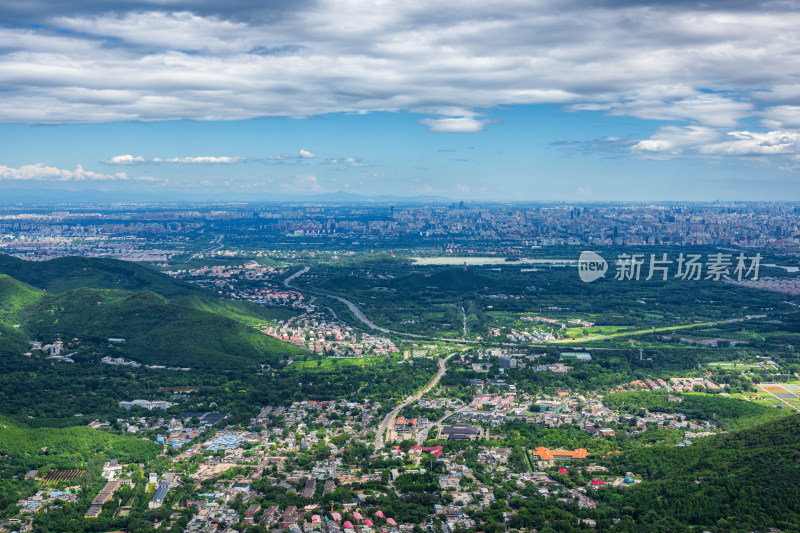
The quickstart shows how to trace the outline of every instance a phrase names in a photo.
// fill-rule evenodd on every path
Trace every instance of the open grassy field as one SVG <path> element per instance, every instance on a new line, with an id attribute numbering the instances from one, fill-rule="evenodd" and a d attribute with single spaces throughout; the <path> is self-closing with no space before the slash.
<path id="1" fill-rule="evenodd" d="M 292 365 L 297 368 L 311 370 L 319 369 L 324 370 L 345 366 L 358 366 L 363 367 L 372 365 L 385 360 L 385 356 L 365 356 L 361 357 L 328 357 L 324 359 L 308 360 L 297 361 Z"/>

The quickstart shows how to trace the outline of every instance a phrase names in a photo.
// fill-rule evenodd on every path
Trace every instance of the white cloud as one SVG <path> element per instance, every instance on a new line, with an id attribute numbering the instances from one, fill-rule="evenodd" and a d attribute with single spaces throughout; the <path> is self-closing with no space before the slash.
<path id="1" fill-rule="evenodd" d="M 152 11 L 146 12 L 130 12 L 123 14 L 107 13 L 91 17 L 56 17 L 51 21 L 58 27 L 80 33 L 103 37 L 111 35 L 128 44 L 156 48 L 217 53 L 245 52 L 254 47 L 259 40 L 253 27 L 245 23 L 222 20 L 216 17 L 207 17 L 199 16 L 187 11 L 170 13 Z"/>
<path id="2" fill-rule="evenodd" d="M 719 136 L 719 132 L 714 129 L 702 126 L 689 126 L 685 127 L 673 126 L 666 126 L 658 129 L 649 139 L 640 141 L 630 148 L 635 152 L 652 155 L 677 155 L 688 149 L 694 149 L 706 143 L 716 140 Z"/>
<path id="3" fill-rule="evenodd" d="M 687 97 L 682 97 L 671 101 L 662 99 L 667 95 L 662 95 L 660 99 L 656 98 L 648 98 L 644 95 L 640 94 L 635 95 L 635 99 L 601 105 L 577 105 L 571 107 L 575 110 L 607 110 L 611 116 L 631 116 L 651 120 L 674 121 L 689 121 L 715 127 L 735 127 L 740 119 L 751 115 L 754 109 L 753 104 L 718 95 L 698 93 Z"/>
<path id="4" fill-rule="evenodd" d="M 229 164 L 242 162 L 246 159 L 242 157 L 214 156 L 197 156 L 195 157 L 177 157 L 169 158 L 165 160 L 166 163 L 189 164 Z"/>
<path id="5" fill-rule="evenodd" d="M 800 106 L 794 105 L 784 105 L 780 106 L 769 107 L 763 110 L 762 115 L 763 116 L 762 123 L 766 126 L 772 128 L 800 128 Z"/>
<path id="6" fill-rule="evenodd" d="M 800 133 L 792 131 L 771 131 L 767 132 L 733 131 L 724 133 L 717 129 L 698 126 L 681 127 L 675 126 L 661 127 L 650 139 L 641 140 L 631 147 L 632 151 L 647 157 L 663 158 L 679 155 L 727 156 L 786 156 L 793 159 L 800 156 Z"/>
<path id="7" fill-rule="evenodd" d="M 733 140 L 709 144 L 700 148 L 700 152 L 706 154 L 731 155 L 765 155 L 796 154 L 800 153 L 800 133 L 793 132 L 775 131 L 763 133 L 744 131 L 735 131 L 728 134 Z"/>
<path id="8" fill-rule="evenodd" d="M 307 117 L 322 114 L 408 111 L 428 117 L 419 121 L 435 133 L 476 133 L 494 123 L 491 110 L 510 105 L 544 103 L 564 105 L 576 111 L 672 122 L 631 146 L 631 152 L 643 157 L 767 155 L 788 156 L 798 152 L 791 130 L 800 128 L 800 85 L 796 81 L 800 15 L 791 2 L 713 3 L 599 2 L 575 0 L 565 3 L 546 2 L 462 0 L 458 2 L 323 0 L 293 4 L 290 11 L 241 3 L 215 5 L 213 15 L 198 2 L 181 2 L 183 11 L 169 12 L 164 0 L 151 0 L 132 10 L 99 0 L 91 10 L 52 0 L 36 1 L 36 24 L 11 21 L 0 28 L 0 77 L 3 81 L 0 122 L 47 123 L 173 120 L 237 120 L 265 116 Z M 108 165 L 161 164 L 231 164 L 247 160 L 242 157 L 212 156 L 153 158 L 123 154 L 102 161 Z M 297 162 L 317 156 L 306 149 L 295 155 L 271 155 L 265 160 Z M 590 152 L 601 146 L 619 149 L 632 143 L 610 139 L 603 143 L 585 143 Z M 745 119 L 759 119 L 767 133 L 741 131 Z M 51 171 L 51 175 L 73 172 L 71 179 L 100 179 L 80 169 Z M 335 158 L 329 163 L 352 167 L 366 165 L 356 158 Z M 37 174 L 40 170 L 4 169 L 8 175 Z"/>
<path id="9" fill-rule="evenodd" d="M 456 188 L 459 193 L 469 193 L 471 190 L 470 186 L 465 184 L 458 184 L 457 183 Z"/>
<path id="10" fill-rule="evenodd" d="M 428 126 L 431 132 L 442 133 L 475 133 L 483 130 L 490 121 L 486 120 L 481 120 L 470 117 L 453 117 L 452 118 L 424 119 L 420 120 L 421 124 Z"/>
<path id="11" fill-rule="evenodd" d="M 114 174 L 104 174 L 84 169 L 81 165 L 77 165 L 75 170 L 63 169 L 41 163 L 28 165 L 23 165 L 18 168 L 14 168 L 0 165 L 0 180 L 25 181 L 98 181 L 121 180 L 129 180 L 127 174 L 123 172 Z"/>
<path id="12" fill-rule="evenodd" d="M 281 192 L 292 193 L 317 193 L 326 192 L 326 190 L 318 181 L 317 177 L 314 175 L 308 175 L 306 176 L 297 176 L 289 180 L 278 183 L 277 186 Z"/>
<path id="13" fill-rule="evenodd" d="M 101 162 L 108 164 L 121 165 L 128 165 L 133 164 L 144 163 L 148 160 L 142 156 L 134 156 L 130 154 L 121 155 L 112 157 Z"/>
<path id="14" fill-rule="evenodd" d="M 0 28 L 0 72 L 5 94 L 0 104 L 0 121 L 49 123 L 180 119 L 203 120 L 233 120 L 265 116 L 303 117 L 334 112 L 410 111 L 448 118 L 428 119 L 432 131 L 475 132 L 486 126 L 476 121 L 473 110 L 528 103 L 574 104 L 576 109 L 600 109 L 615 114 L 730 128 L 742 117 L 757 116 L 760 101 L 777 106 L 796 104 L 800 89 L 795 79 L 800 13 L 789 2 L 732 6 L 720 1 L 696 8 L 693 4 L 573 1 L 569 3 L 465 0 L 453 5 L 421 0 L 370 3 L 336 0 L 301 3 L 277 17 L 271 8 L 217 5 L 220 15 L 210 15 L 195 3 L 183 3 L 188 11 L 164 12 L 161 1 L 131 11 L 109 2 L 91 12 L 42 0 L 36 13 L 61 13 L 33 24 L 7 24 Z"/>
<path id="15" fill-rule="evenodd" d="M 325 162 L 327 164 L 338 165 L 342 165 L 352 167 L 365 167 L 369 166 L 368 164 L 355 157 L 348 157 L 344 158 L 334 158 L 326 159 Z"/>
<path id="16" fill-rule="evenodd" d="M 244 162 L 247 158 L 241 157 L 217 156 L 204 156 L 182 157 L 163 158 L 159 157 L 148 159 L 142 156 L 135 156 L 128 154 L 110 157 L 109 159 L 101 161 L 106 164 L 123 165 L 154 163 L 185 164 L 228 164 Z"/>

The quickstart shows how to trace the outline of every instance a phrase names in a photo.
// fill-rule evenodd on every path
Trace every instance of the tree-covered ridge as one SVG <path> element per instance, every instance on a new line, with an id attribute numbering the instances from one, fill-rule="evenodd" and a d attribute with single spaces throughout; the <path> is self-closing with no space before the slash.
<path id="1" fill-rule="evenodd" d="M 5 274 L 0 274 L 0 305 L 0 318 L 7 317 L 12 317 L 22 309 L 36 302 L 42 296 L 42 292 L 35 288 L 17 280 Z"/>
<path id="2" fill-rule="evenodd" d="M 25 261 L 11 256 L 0 254 L 0 272 L 18 281 L 21 286 L 31 289 L 37 288 L 50 293 L 59 293 L 82 288 L 124 290 L 134 292 L 147 291 L 160 295 L 181 306 L 215 313 L 251 325 L 286 317 L 287 310 L 265 308 L 246 301 L 234 301 L 222 299 L 212 292 L 162 273 L 149 266 L 136 263 L 104 258 L 65 257 L 44 261 Z M 6 289 L 0 280 L 0 302 Z"/>
<path id="3" fill-rule="evenodd" d="M 691 393 L 687 394 L 671 395 L 661 391 L 652 392 L 642 391 L 640 392 L 620 392 L 606 395 L 603 399 L 603 403 L 610 408 L 635 414 L 641 409 L 655 412 L 672 413 L 681 413 L 693 420 L 709 420 L 716 423 L 721 429 L 728 430 L 746 429 L 790 414 L 780 409 L 717 395 Z"/>
<path id="4" fill-rule="evenodd" d="M 639 448 L 622 455 L 616 455 L 608 460 L 609 465 L 621 472 L 632 471 L 643 476 L 644 482 L 623 492 L 602 489 L 598 494 L 600 501 L 611 505 L 623 520 L 618 529 L 632 531 L 680 531 L 690 526 L 719 527 L 721 531 L 760 531 L 772 526 L 785 531 L 797 531 L 800 518 L 800 415 L 793 415 L 758 427 L 726 435 L 697 440 L 695 445 L 686 448 L 666 447 Z"/>
<path id="5" fill-rule="evenodd" d="M 115 458 L 125 462 L 142 462 L 153 457 L 161 450 L 161 446 L 153 442 L 126 435 L 117 435 L 100 431 L 84 426 L 65 428 L 30 428 L 16 422 L 9 418 L 0 416 L 0 459 L 4 468 L 11 467 L 16 471 L 23 472 L 30 469 L 80 469 L 94 456 L 101 453 L 110 458 Z"/>
<path id="6" fill-rule="evenodd" d="M 170 278 L 151 267 L 132 262 L 103 258 L 65 257 L 42 261 L 26 261 L 11 256 L 0 254 L 0 271 L 18 280 L 51 293 L 58 293 L 84 287 L 99 289 L 118 289 L 132 291 L 148 290 L 169 298 L 191 295 L 206 294 L 203 290 L 188 283 Z"/>
<path id="7" fill-rule="evenodd" d="M 27 348 L 28 337 L 18 326 L 18 314 L 26 307 L 34 304 L 43 296 L 42 292 L 4 274 L 0 274 L 0 358 L 16 355 Z"/>
<path id="8" fill-rule="evenodd" d="M 236 367 L 253 367 L 262 362 L 276 362 L 281 356 L 299 353 L 299 349 L 263 334 L 240 321 L 209 311 L 185 307 L 171 302 L 161 295 L 146 291 L 132 292 L 119 290 L 80 288 L 58 294 L 42 293 L 5 277 L 0 288 L 0 305 L 6 311 L 0 318 L 7 328 L 11 324 L 20 326 L 15 338 L 8 336 L 13 350 L 26 350 L 23 337 L 48 342 L 78 338 L 85 344 L 79 353 L 98 360 L 105 355 L 130 358 L 140 363 L 183 367 L 228 369 Z M 123 338 L 126 342 L 109 348 L 107 338 Z"/>
<path id="9" fill-rule="evenodd" d="M 296 310 L 280 307 L 273 308 L 264 306 L 245 300 L 229 300 L 215 297 L 210 294 L 199 294 L 183 296 L 171 299 L 171 302 L 177 305 L 211 313 L 238 321 L 250 326 L 257 326 L 269 322 L 288 319 L 299 314 Z"/>

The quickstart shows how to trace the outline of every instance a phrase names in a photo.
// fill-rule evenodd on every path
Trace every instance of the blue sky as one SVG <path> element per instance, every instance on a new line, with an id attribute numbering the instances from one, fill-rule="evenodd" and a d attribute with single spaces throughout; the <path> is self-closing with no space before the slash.
<path id="1" fill-rule="evenodd" d="M 156 199 L 236 197 L 261 200 L 345 191 L 368 195 L 432 195 L 465 200 L 790 200 L 800 198 L 800 35 L 800 12 L 794 2 L 521 2 L 363 2 L 339 0 L 267 3 L 253 8 L 250 2 L 150 1 L 123 2 L 38 0 L 0 10 L 0 192 L 27 188 L 41 190 L 104 190 L 124 196 L 132 190 Z"/>

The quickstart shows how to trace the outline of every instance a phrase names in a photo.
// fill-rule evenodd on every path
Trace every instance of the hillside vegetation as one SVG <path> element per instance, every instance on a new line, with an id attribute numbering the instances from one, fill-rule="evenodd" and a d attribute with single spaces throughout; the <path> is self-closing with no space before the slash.
<path id="1" fill-rule="evenodd" d="M 42 261 L 25 261 L 11 256 L 0 254 L 0 271 L 18 280 L 51 293 L 58 293 L 85 287 L 100 289 L 118 289 L 132 291 L 148 290 L 169 298 L 190 295 L 206 295 L 206 291 L 185 282 L 171 278 L 150 267 L 136 263 L 104 258 L 65 257 Z"/>
<path id="2" fill-rule="evenodd" d="M 0 355 L 18 354 L 29 349 L 27 341 L 38 340 L 47 343 L 59 340 L 80 339 L 83 345 L 77 356 L 87 359 L 99 359 L 105 355 L 130 358 L 140 363 L 221 370 L 249 367 L 255 368 L 260 363 L 274 363 L 281 357 L 302 352 L 298 348 L 262 334 L 252 327 L 269 319 L 269 312 L 247 302 L 229 302 L 215 298 L 207 292 L 138 265 L 111 260 L 74 258 L 37 263 L 26 262 L 0 255 L 0 270 L 7 269 L 22 276 L 28 282 L 24 283 L 4 273 L 0 275 Z M 109 346 L 108 338 L 123 338 L 125 343 Z M 89 284 L 57 292 L 57 288 L 67 288 L 80 283 Z M 131 291 L 134 286 L 149 289 Z M 27 284 L 37 284 L 47 292 Z M 65 268 L 59 275 L 59 265 Z M 116 285 L 125 288 L 107 288 Z"/>
<path id="3" fill-rule="evenodd" d="M 653 412 L 674 413 L 681 413 L 692 419 L 712 420 L 722 429 L 729 430 L 746 429 L 790 414 L 780 409 L 716 395 L 688 393 L 676 396 L 682 400 L 670 402 L 667 392 L 656 392 L 640 391 L 638 392 L 622 392 L 606 395 L 603 400 L 604 404 L 613 409 L 635 413 L 640 409 L 646 409 Z"/>
<path id="4" fill-rule="evenodd" d="M 613 505 L 623 520 L 619 530 L 627 530 L 626 522 L 637 531 L 680 531 L 689 526 L 717 527 L 722 530 L 751 531 L 775 527 L 785 531 L 796 531 L 800 518 L 800 415 L 794 415 L 740 432 L 697 440 L 695 445 L 686 448 L 666 447 L 640 448 L 611 459 L 611 464 L 621 471 L 631 471 L 642 475 L 646 482 L 626 490 L 622 493 L 609 490 L 599 493 L 600 499 Z"/>
<path id="5" fill-rule="evenodd" d="M 0 463 L 4 467 L 10 467 L 22 473 L 31 469 L 81 469 L 94 455 L 103 454 L 109 458 L 116 458 L 124 462 L 142 462 L 155 456 L 161 451 L 161 446 L 153 442 L 126 435 L 117 435 L 100 431 L 84 426 L 65 428 L 29 428 L 0 415 Z"/>
<path id="6" fill-rule="evenodd" d="M 72 484 L 82 484 L 96 477 L 99 468 L 105 460 L 116 459 L 123 463 L 144 463 L 155 458 L 162 448 L 157 443 L 127 435 L 117 435 L 83 426 L 66 428 L 28 427 L 0 415 L 0 511 L 14 504 L 18 498 L 20 490 L 31 494 L 35 486 L 31 480 L 23 480 L 26 472 L 38 469 L 40 477 L 50 470 L 84 470 L 91 473 L 68 483 Z"/>
<path id="7" fill-rule="evenodd" d="M 295 315 L 294 311 L 283 308 L 268 308 L 246 301 L 234 301 L 220 298 L 215 294 L 205 289 L 171 277 L 145 265 L 112 259 L 98 258 L 66 257 L 39 262 L 25 261 L 11 256 L 0 254 L 0 272 L 20 282 L 30 289 L 40 289 L 49 293 L 59 293 L 81 288 L 123 290 L 136 292 L 147 291 L 160 295 L 180 306 L 207 311 L 251 325 L 257 325 L 268 321 L 285 320 Z M 0 294 L 3 286 L 0 281 Z"/>

